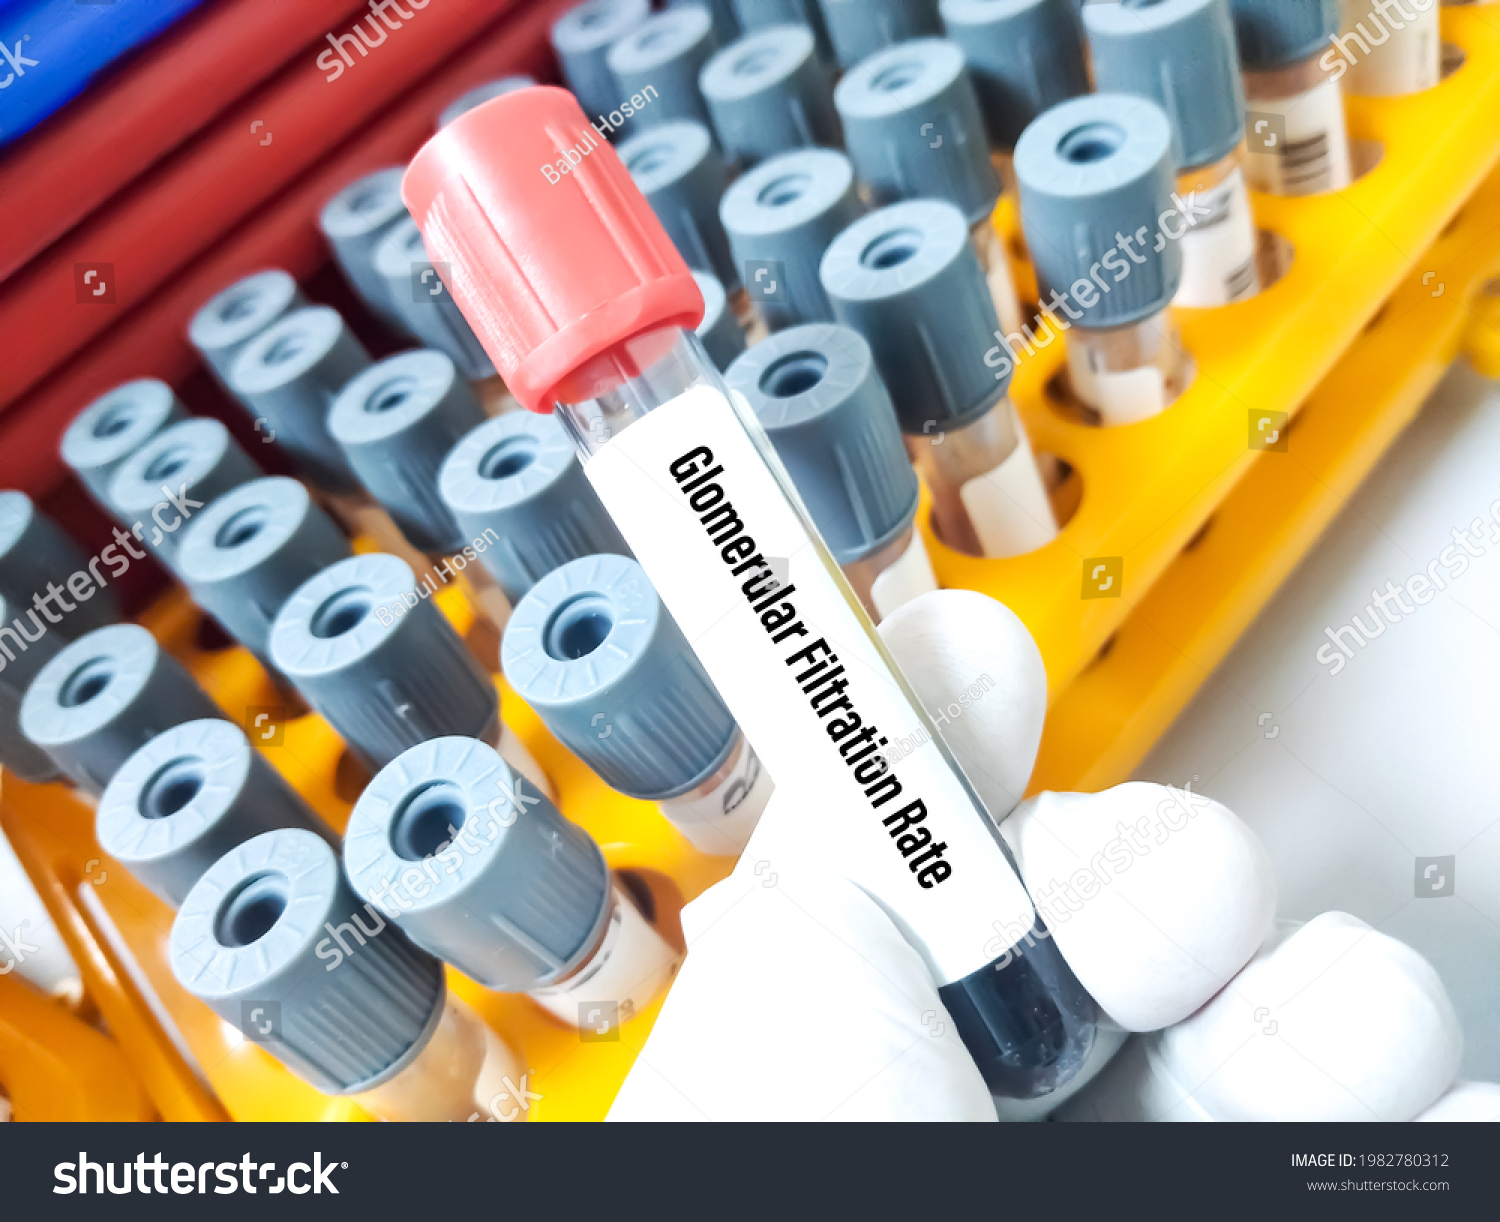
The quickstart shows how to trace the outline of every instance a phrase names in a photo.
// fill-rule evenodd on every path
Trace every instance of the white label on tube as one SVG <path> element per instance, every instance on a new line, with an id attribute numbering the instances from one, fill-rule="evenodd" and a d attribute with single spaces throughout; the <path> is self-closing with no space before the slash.
<path id="1" fill-rule="evenodd" d="M 1352 168 L 1341 93 L 1337 84 L 1326 80 L 1296 98 L 1253 100 L 1247 114 L 1247 172 L 1254 188 L 1274 195 L 1295 196 L 1342 189 L 1352 181 Z M 1278 116 L 1282 121 L 1283 132 L 1275 130 Z"/>
<path id="2" fill-rule="evenodd" d="M 743 743 L 733 769 L 713 792 L 695 799 L 686 796 L 661 801 L 657 804 L 667 819 L 701 852 L 712 855 L 739 855 L 748 842 L 774 789 L 772 777 L 748 743 Z"/>
<path id="3" fill-rule="evenodd" d="M 1373 0 L 1343 0 L 1342 29 L 1338 44 L 1340 57 L 1348 67 L 1344 90 L 1354 96 L 1395 96 L 1419 92 L 1437 86 L 1442 76 L 1439 0 L 1428 0 L 1425 12 L 1420 7 L 1421 0 L 1411 0 L 1412 17 L 1404 4 L 1384 16 L 1374 11 Z"/>
<path id="4" fill-rule="evenodd" d="M 1058 533 L 1054 514 L 1025 432 L 1012 407 L 1018 443 L 1010 455 L 992 471 L 967 481 L 960 489 L 960 496 L 973 525 L 984 555 L 991 558 L 1002 558 L 1024 554 L 1050 542 Z"/>
<path id="5" fill-rule="evenodd" d="M 882 748 L 905 737 L 934 735 L 831 558 L 820 548 L 729 401 L 714 388 L 699 385 L 631 424 L 586 463 L 586 474 L 754 748 L 782 789 L 795 792 L 810 837 L 825 860 L 880 901 L 943 985 L 986 966 L 997 933 L 1003 947 L 1015 943 L 1033 923 L 1034 909 L 970 790 L 941 749 L 922 750 L 893 765 Z M 772 568 L 789 576 L 779 584 Z"/>
<path id="6" fill-rule="evenodd" d="M 529 994 L 534 1000 L 563 1021 L 602 1036 L 643 1009 L 664 991 L 680 963 L 680 955 L 616 888 L 614 906 L 603 941 L 595 955 L 575 976 L 555 987 L 536 989 Z"/>
<path id="7" fill-rule="evenodd" d="M 1185 307 L 1213 308 L 1249 297 L 1260 289 L 1256 263 L 1257 236 L 1243 173 L 1236 167 L 1220 185 L 1194 193 L 1193 203 L 1207 211 L 1182 235 L 1183 278 L 1174 303 Z"/>
<path id="8" fill-rule="evenodd" d="M 909 545 L 898 560 L 876 576 L 871 585 L 871 599 L 882 620 L 900 607 L 925 593 L 935 591 L 938 586 L 920 530 L 913 528 Z"/>
<path id="9" fill-rule="evenodd" d="M 1134 423 L 1162 412 L 1168 406 L 1164 375 L 1157 367 L 1149 365 L 1130 370 L 1105 371 L 1093 350 L 1082 344 L 1068 346 L 1067 360 L 1073 388 L 1083 402 L 1099 412 L 1103 424 L 1112 426 Z"/>

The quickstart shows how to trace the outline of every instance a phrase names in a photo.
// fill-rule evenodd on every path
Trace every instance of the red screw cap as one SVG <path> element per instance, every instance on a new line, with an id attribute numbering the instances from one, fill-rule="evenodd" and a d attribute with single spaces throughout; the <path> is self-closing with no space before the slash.
<path id="1" fill-rule="evenodd" d="M 617 155 L 565 89 L 536 86 L 503 95 L 463 115 L 432 137 L 414 158 L 403 181 L 403 196 L 456 302 L 513 394 L 529 409 L 547 414 L 556 402 L 588 397 L 567 391 L 569 380 L 598 356 L 639 335 L 667 326 L 693 330 L 703 316 L 704 302 L 691 273 Z"/>

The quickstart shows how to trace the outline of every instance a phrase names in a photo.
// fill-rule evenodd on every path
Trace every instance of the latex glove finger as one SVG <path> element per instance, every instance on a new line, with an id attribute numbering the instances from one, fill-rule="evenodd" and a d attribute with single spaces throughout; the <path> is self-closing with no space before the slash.
<path id="1" fill-rule="evenodd" d="M 1454 1084 L 1434 1105 L 1414 1118 L 1419 1122 L 1500 1121 L 1500 1084 L 1472 1081 L 1463 1081 Z"/>
<path id="2" fill-rule="evenodd" d="M 1059 1119 L 1168 1120 L 1409 1120 L 1434 1105 L 1455 1080 L 1463 1047 L 1458 1021 L 1436 972 L 1417 952 L 1346 914 L 1333 912 L 1274 938 L 1217 997 L 1183 1023 L 1131 1041 L 1099 1077 L 1056 1113 Z"/>
<path id="3" fill-rule="evenodd" d="M 1270 857 L 1249 827 L 1222 805 L 1190 791 L 1130 782 L 1098 794 L 1045 793 L 1026 802 L 1001 826 L 1034 901 L 1070 968 L 1109 1016 L 1128 1031 L 1151 1031 L 1185 1019 L 1223 988 L 1252 958 L 1275 923 L 1276 891 Z"/>
<path id="4" fill-rule="evenodd" d="M 646 1043 L 610 1112 L 611 1120 L 897 1120 L 938 1119 L 995 1120 L 988 1089 L 950 1023 L 925 964 L 876 903 L 847 880 L 787 856 L 759 857 L 753 840 L 736 872 L 683 910 L 689 953 Z M 800 821 L 794 794 L 778 788 L 762 817 L 762 828 Z"/>
<path id="5" fill-rule="evenodd" d="M 749 1118 L 995 1119 L 988 1090 L 956 1034 L 925 965 L 876 903 L 837 874 L 837 848 L 813 837 L 792 785 L 780 783 L 732 876 L 689 905 L 682 915 L 690 953 L 611 1112 L 611 1119 Z M 881 633 L 928 709 L 958 707 L 944 729 L 955 749 L 984 765 L 970 774 L 990 808 L 1008 812 L 1032 768 L 1045 711 L 1045 675 L 1034 644 L 1012 612 L 983 595 L 942 591 L 917 600 L 883 623 Z"/>

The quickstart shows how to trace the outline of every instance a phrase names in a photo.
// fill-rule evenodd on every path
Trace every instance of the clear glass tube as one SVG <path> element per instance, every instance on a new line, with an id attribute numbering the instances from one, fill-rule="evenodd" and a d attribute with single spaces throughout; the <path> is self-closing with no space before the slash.
<path id="1" fill-rule="evenodd" d="M 823 541 L 753 413 L 734 402 L 694 335 L 668 326 L 623 341 L 579 368 L 559 390 L 558 412 L 595 489 L 771 774 L 796 789 L 808 812 L 808 828 L 845 873 L 879 900 L 930 968 L 961 1036 L 996 1094 L 1031 1098 L 1057 1088 L 1077 1071 L 1093 1042 L 1098 1009 L 1073 976 L 1043 927 L 996 826 L 888 651 Z M 730 566 L 767 565 L 755 547 L 790 560 L 790 580 L 756 602 Z M 892 765 L 879 751 L 887 737 L 921 732 L 932 747 Z M 710 503 L 734 520 L 718 534 L 703 523 Z M 848 708 L 835 733 L 829 713 Z"/>
<path id="2" fill-rule="evenodd" d="M 544 987 L 531 990 L 527 995 L 562 1021 L 601 1037 L 637 1015 L 664 992 L 683 961 L 681 956 L 624 893 L 616 882 L 610 882 L 609 912 L 596 942 L 565 975 Z"/>
<path id="3" fill-rule="evenodd" d="M 1329 55 L 1319 54 L 1277 69 L 1243 71 L 1247 102 L 1246 169 L 1252 187 L 1265 193 L 1284 196 L 1299 196 L 1342 189 L 1353 181 L 1352 161 L 1339 85 L 1322 63 Z"/>
<path id="4" fill-rule="evenodd" d="M 956 429 L 906 437 L 908 453 L 932 496 L 932 522 L 936 534 L 948 547 L 972 556 L 1004 557 L 1020 554 L 1048 543 L 1058 532 L 1044 484 L 1017 413 L 1008 397 L 1004 397 L 980 418 Z"/>
<path id="5" fill-rule="evenodd" d="M 714 772 L 692 790 L 657 802 L 664 816 L 701 852 L 711 855 L 737 856 L 745 847 L 773 791 L 772 779 L 742 734 L 737 734 L 724 759 Z"/>
<path id="6" fill-rule="evenodd" d="M 1178 195 L 1189 202 L 1192 211 L 1186 231 L 1179 237 L 1183 258 L 1183 279 L 1173 302 L 1181 307 L 1212 308 L 1253 297 L 1261 288 L 1258 266 L 1258 236 L 1249 200 L 1247 183 L 1243 172 L 1244 142 L 1217 162 L 1182 171 L 1177 178 Z"/>
<path id="7" fill-rule="evenodd" d="M 352 1098 L 378 1119 L 394 1121 L 426 1121 L 523 1120 L 528 1107 L 527 1070 L 514 1052 L 460 998 L 448 991 L 441 1018 L 422 1050 L 398 1074 Z"/>
<path id="8" fill-rule="evenodd" d="M 1103 330 L 1074 326 L 1069 334 L 1067 353 L 1070 384 L 1080 403 L 1098 414 L 1101 423 L 1108 426 L 1134 423 L 1160 413 L 1177 400 L 1190 384 L 1194 369 L 1169 310 L 1127 326 Z"/>
<path id="9" fill-rule="evenodd" d="M 872 620 L 877 623 L 912 598 L 938 588 L 921 535 L 913 523 L 888 543 L 863 557 L 842 566 L 846 578 Z"/>
<path id="10" fill-rule="evenodd" d="M 985 275 L 1002 333 L 1008 334 L 1018 331 L 1022 324 L 1022 314 L 1005 247 L 994 225 L 992 215 L 988 214 L 970 229 L 970 240 Z"/>

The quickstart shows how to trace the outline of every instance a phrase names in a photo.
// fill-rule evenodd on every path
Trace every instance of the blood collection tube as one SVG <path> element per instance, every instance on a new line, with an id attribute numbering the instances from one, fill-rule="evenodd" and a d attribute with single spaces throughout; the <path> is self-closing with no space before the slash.
<path id="1" fill-rule="evenodd" d="M 181 665 L 168 655 L 145 628 L 132 624 L 117 624 L 93 631 L 66 646 L 45 664 L 25 692 L 20 709 L 20 726 L 27 739 L 44 750 L 84 793 L 98 797 L 127 758 L 157 735 L 184 722 L 224 716 Z"/>
<path id="2" fill-rule="evenodd" d="M 120 619 L 119 605 L 107 582 L 125 571 L 114 567 L 117 560 L 87 559 L 71 538 L 21 491 L 5 490 L 0 492 L 0 595 L 6 598 L 12 609 L 10 616 L 0 622 L 0 646 L 6 654 L 29 648 L 43 633 L 68 641 Z M 24 626 L 28 619 L 37 636 Z M 108 578 L 101 570 L 106 563 L 109 567 Z M 105 552 L 118 553 L 118 548 L 105 548 Z"/>
<path id="3" fill-rule="evenodd" d="M 552 733 L 620 793 L 657 803 L 664 816 L 702 853 L 737 856 L 748 841 L 772 792 L 772 782 L 674 620 L 633 558 L 599 554 L 571 561 L 541 580 L 518 605 L 501 643 L 505 672 L 514 689 L 542 719 Z M 762 571 L 761 587 L 774 596 L 778 579 Z"/>
<path id="4" fill-rule="evenodd" d="M 547 778 L 526 748 L 502 720 L 498 692 L 431 599 L 433 589 L 417 582 L 410 568 L 398 557 L 374 552 L 337 562 L 303 584 L 284 604 L 272 625 L 269 644 L 271 660 L 374 773 L 405 750 L 431 738 L 459 735 L 480 739 L 495 747 L 544 793 L 552 794 Z"/>
<path id="5" fill-rule="evenodd" d="M 693 275 L 703 295 L 705 303 L 704 317 L 696 332 L 708 356 L 722 374 L 730 365 L 747 347 L 746 333 L 730 309 L 726 292 L 718 280 L 708 273 L 694 271 Z"/>
<path id="6" fill-rule="evenodd" d="M 1342 0 L 1340 34 L 1333 42 L 1338 54 L 1334 61 L 1346 64 L 1343 91 L 1354 96 L 1398 96 L 1419 92 L 1436 86 L 1442 78 L 1442 48 L 1439 0 L 1405 0 L 1404 4 L 1386 0 Z"/>
<path id="7" fill-rule="evenodd" d="M 937 0 L 818 0 L 838 65 L 846 71 L 878 51 L 894 44 L 942 34 L 942 25 L 938 12 Z"/>
<path id="8" fill-rule="evenodd" d="M 1172 200 L 1175 184 L 1170 122 L 1158 106 L 1143 98 L 1117 94 L 1097 94 L 1068 100 L 1042 115 L 1024 133 L 1015 153 L 1023 222 L 1042 293 L 1051 293 L 1037 337 L 1026 337 L 1028 345 L 1066 330 L 1068 370 L 1073 393 L 1108 426 L 1133 423 L 1161 413 L 1184 392 L 1193 372 L 1169 308 L 1182 280 L 1182 240 L 1192 224 Z M 1015 343 L 1005 359 L 1022 359 Z"/>
<path id="9" fill-rule="evenodd" d="M 242 278 L 207 301 L 189 321 L 188 338 L 216 379 L 227 389 L 230 369 L 239 353 L 250 340 L 285 315 L 308 304 L 293 277 L 283 270 L 271 269 Z"/>
<path id="10" fill-rule="evenodd" d="M 108 511 L 108 484 L 121 463 L 164 428 L 187 418 L 187 412 L 168 384 L 155 379 L 138 379 L 119 385 L 93 401 L 69 425 L 62 438 L 59 454 L 94 500 Z"/>
<path id="11" fill-rule="evenodd" d="M 622 113 L 622 104 L 627 102 L 606 62 L 609 47 L 648 19 L 651 9 L 650 0 L 587 0 L 562 15 L 551 27 L 550 38 L 565 80 L 589 119 L 603 120 L 602 132 L 612 135 L 629 128 L 629 115 Z"/>
<path id="12" fill-rule="evenodd" d="M 561 1021 L 606 1035 L 650 1004 L 668 985 L 682 957 L 649 922 L 614 879 L 596 842 L 581 828 L 565 819 L 550 801 L 529 792 L 503 760 L 481 742 L 446 737 L 413 748 L 385 767 L 366 789 L 352 812 L 344 844 L 344 864 L 354 890 L 420 945 L 493 991 L 526 993 Z"/>
<path id="13" fill-rule="evenodd" d="M 772 332 L 802 323 L 833 321 L 834 313 L 818 274 L 822 255 L 834 238 L 864 213 L 850 160 L 841 152 L 825 149 L 805 149 L 773 157 L 738 179 L 725 193 L 718 210 L 737 260 L 753 290 L 758 308 Z"/>
<path id="14" fill-rule="evenodd" d="M 455 296 L 524 406 L 544 413 L 556 406 L 598 494 L 770 775 L 794 779 L 809 841 L 837 869 L 876 896 L 927 963 L 950 1015 L 994 1092 L 1027 1097 L 1047 1093 L 1076 1072 L 1093 1041 L 1097 1010 L 1045 934 L 996 827 L 893 662 L 821 540 L 752 414 L 735 407 L 693 332 L 703 305 L 690 273 L 612 150 L 599 149 L 567 184 L 549 185 L 533 172 L 583 118 L 570 94 L 541 87 L 508 95 L 460 119 L 428 142 L 415 158 L 403 189 L 435 257 L 453 263 Z M 893 765 L 880 748 L 896 736 L 924 733 L 934 746 Z M 999 929 L 1006 950 L 996 958 L 985 945 Z M 505 249 L 532 252 L 523 265 L 498 254 Z M 774 560 L 787 578 L 766 580 Z"/>
<path id="15" fill-rule="evenodd" d="M 406 333 L 406 325 L 390 297 L 386 283 L 373 266 L 374 255 L 389 228 L 407 215 L 399 190 L 403 169 L 397 165 L 367 174 L 344 188 L 327 203 L 319 214 L 319 227 L 348 283 L 365 305 L 401 334 Z"/>
<path id="16" fill-rule="evenodd" d="M 697 121 L 681 120 L 654 126 L 623 142 L 617 150 L 638 188 L 690 267 L 714 274 L 729 295 L 737 318 L 746 318 L 752 311 L 741 282 L 739 272 L 719 215 L 719 202 L 727 186 L 725 165 L 707 127 Z"/>
<path id="17" fill-rule="evenodd" d="M 521 1118 L 528 1103 L 523 1061 L 446 986 L 443 964 L 356 897 L 344 875 L 338 854 L 321 836 L 300 828 L 283 828 L 254 837 L 225 854 L 195 883 L 173 921 L 168 952 L 175 979 L 231 1026 L 244 1033 L 316 1089 L 327 1095 L 350 1096 L 378 1119 L 422 1121 L 508 1120 Z"/>
<path id="18" fill-rule="evenodd" d="M 697 4 L 656 13 L 613 44 L 606 53 L 606 63 L 615 80 L 619 99 L 630 99 L 636 108 L 635 121 L 637 130 L 643 130 L 677 120 L 690 119 L 709 127 L 712 122 L 698 85 L 699 73 L 718 48 L 710 12 Z"/>
<path id="19" fill-rule="evenodd" d="M 343 387 L 329 412 L 327 425 L 363 484 L 390 515 L 409 544 L 423 559 L 422 568 L 444 582 L 458 580 L 475 614 L 488 620 L 496 635 L 502 630 L 512 605 L 478 565 L 469 566 L 484 538 L 464 531 L 439 492 L 439 474 L 445 458 L 461 438 L 486 420 L 487 414 L 448 356 L 432 348 L 389 356 L 358 375 Z M 484 645 L 480 660 L 491 666 L 498 636 Z"/>
<path id="20" fill-rule="evenodd" d="M 474 395 L 490 415 L 512 406 L 489 358 L 448 295 L 438 271 L 431 265 L 419 231 L 409 217 L 403 217 L 390 227 L 373 254 L 374 269 L 386 282 L 387 296 L 402 319 L 405 329 L 427 346 L 447 356 L 471 387 Z"/>
<path id="21" fill-rule="evenodd" d="M 157 559 L 174 570 L 185 527 L 198 512 L 226 492 L 263 475 L 219 420 L 192 417 L 164 429 L 121 464 L 108 484 L 107 499 L 116 517 Z"/>
<path id="22" fill-rule="evenodd" d="M 198 605 L 265 665 L 270 666 L 269 633 L 277 613 L 299 585 L 350 554 L 349 544 L 332 519 L 321 510 L 301 482 L 281 475 L 252 480 L 219 497 L 193 519 L 185 531 L 177 557 L 177 572 Z"/>
<path id="23" fill-rule="evenodd" d="M 1189 307 L 1216 307 L 1256 295 L 1260 287 L 1257 260 L 1258 238 L 1244 175 L 1244 97 L 1228 0 L 1166 0 L 1147 6 L 1131 3 L 1095 3 L 1083 10 L 1100 91 L 1134 94 L 1157 102 L 1171 122 L 1178 194 L 1192 210 L 1189 228 L 1181 235 L 1182 279 L 1174 303 Z"/>
<path id="24" fill-rule="evenodd" d="M 461 115 L 501 94 L 537 85 L 535 79 L 526 75 L 507 75 L 481 84 L 467 91 L 446 106 L 440 114 L 437 125 L 440 129 Z"/>
<path id="25" fill-rule="evenodd" d="M 1353 172 L 1341 93 L 1328 52 L 1329 42 L 1339 34 L 1339 0 L 1231 0 L 1246 96 L 1246 171 L 1253 188 L 1273 195 L 1298 196 L 1341 189 L 1352 182 Z"/>
<path id="26" fill-rule="evenodd" d="M 916 521 L 920 488 L 907 456 L 896 415 L 868 344 L 859 333 L 835 324 L 809 324 L 783 332 L 750 350 L 730 367 L 725 379 L 730 390 L 743 394 L 777 451 L 821 535 L 871 619 L 877 622 L 911 599 L 938 588 Z"/>
<path id="27" fill-rule="evenodd" d="M 733 0 L 742 30 L 749 34 L 768 26 L 799 24 L 807 26 L 813 33 L 819 62 L 826 66 L 834 63 L 834 56 L 825 21 L 817 0 Z"/>
<path id="28" fill-rule="evenodd" d="M 443 499 L 466 535 L 473 539 L 478 559 L 513 607 L 542 577 L 579 556 L 608 552 L 628 555 L 628 548 L 583 473 L 570 440 L 554 420 L 523 411 L 490 420 L 467 434 L 446 457 L 437 482 Z"/>
<path id="29" fill-rule="evenodd" d="M 267 328 L 246 345 L 231 366 L 228 379 L 231 390 L 255 420 L 257 431 L 279 444 L 319 487 L 332 494 L 357 495 L 362 489 L 341 448 L 328 431 L 326 417 L 340 389 L 372 363 L 367 352 L 346 326 L 338 312 L 324 305 L 295 310 Z"/>
<path id="30" fill-rule="evenodd" d="M 0 592 L 0 765 L 26 781 L 39 784 L 57 776 L 58 768 L 47 752 L 27 738 L 20 728 L 20 710 L 25 693 L 40 669 L 65 646 L 66 639 L 36 623 L 37 637 L 28 641 L 22 624 L 30 609 L 21 607 Z"/>
<path id="31" fill-rule="evenodd" d="M 227 852 L 255 836 L 283 827 L 298 827 L 318 834 L 337 848 L 337 838 L 234 724 L 219 718 L 182 723 L 152 738 L 119 767 L 100 798 L 95 821 L 98 845 L 169 906 L 178 908 L 200 877 Z"/>
<path id="32" fill-rule="evenodd" d="M 964 214 L 1004 332 L 1018 331 L 1023 320 L 1005 249 L 992 220 L 1000 194 L 1000 182 L 991 163 L 979 105 L 958 44 L 938 38 L 901 43 L 870 55 L 844 76 L 835 92 L 835 101 L 844 126 L 848 154 L 873 203 L 884 204 L 916 198 L 949 200 Z"/>
<path id="33" fill-rule="evenodd" d="M 1013 165 L 1014 147 L 1026 125 L 1059 101 L 1090 92 L 1087 52 L 1075 0 L 940 0 L 940 12 L 947 35 L 961 47 L 989 136 L 993 164 L 1006 190 L 1014 195 L 1016 187 Z"/>
<path id="34" fill-rule="evenodd" d="M 338 394 L 328 412 L 328 427 L 361 482 L 393 517 L 412 546 L 431 557 L 461 552 L 468 540 L 438 492 L 438 474 L 445 456 L 461 438 L 487 418 L 450 358 L 437 350 L 421 349 L 400 353 L 376 363 L 349 381 Z"/>
<path id="35" fill-rule="evenodd" d="M 839 320 L 865 337 L 891 399 L 912 460 L 932 495 L 932 520 L 936 533 L 949 546 L 967 554 L 1000 557 L 1020 554 L 1048 543 L 1057 533 L 1055 518 L 1022 422 L 1007 394 L 1013 367 L 989 359 L 1001 334 L 993 302 L 969 238 L 965 218 L 954 205 L 938 200 L 916 200 L 883 208 L 851 225 L 828 247 L 821 264 L 822 282 Z"/>
<path id="36" fill-rule="evenodd" d="M 841 143 L 838 119 L 826 70 L 817 58 L 813 32 L 804 25 L 774 25 L 748 35 L 724 47 L 709 60 L 700 74 L 699 84 L 727 161 L 737 168 L 746 168 L 776 154 L 807 146 L 837 147 Z"/>

